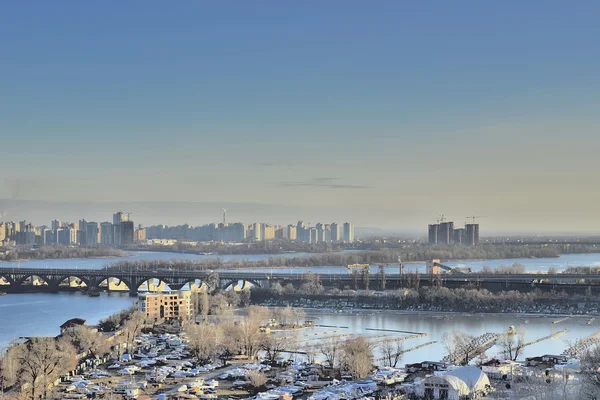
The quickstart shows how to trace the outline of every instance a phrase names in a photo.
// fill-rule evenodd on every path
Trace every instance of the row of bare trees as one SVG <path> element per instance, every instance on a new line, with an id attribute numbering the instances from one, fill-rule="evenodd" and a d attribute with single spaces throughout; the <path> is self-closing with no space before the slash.
<path id="1" fill-rule="evenodd" d="M 47 398 L 50 385 L 63 374 L 74 369 L 81 358 L 91 358 L 103 356 L 111 351 L 111 345 L 107 336 L 94 327 L 84 326 L 74 326 L 66 329 L 59 337 L 43 337 L 33 338 L 24 343 L 10 345 L 6 352 L 2 352 L 0 356 L 0 385 L 3 392 L 5 387 L 12 387 L 14 392 L 22 398 L 34 400 L 40 397 Z M 145 314 L 138 312 L 133 311 L 125 313 L 120 313 L 109 319 L 118 321 L 117 325 L 120 335 L 120 341 L 130 349 L 134 347 L 136 338 L 141 332 L 146 323 Z"/>

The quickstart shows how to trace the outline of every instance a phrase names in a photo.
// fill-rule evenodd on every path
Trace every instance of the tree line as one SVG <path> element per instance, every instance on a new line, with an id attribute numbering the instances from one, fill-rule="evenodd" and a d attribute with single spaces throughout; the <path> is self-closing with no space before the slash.
<path id="1" fill-rule="evenodd" d="M 251 293 L 252 303 L 260 303 L 270 299 L 280 303 L 301 302 L 307 299 L 326 301 L 339 299 L 349 306 L 394 309 L 434 309 L 442 311 L 473 312 L 502 312 L 507 310 L 532 309 L 538 307 L 559 305 L 563 307 L 575 307 L 580 303 L 598 303 L 595 299 L 584 295 L 567 293 L 563 291 L 549 291 L 533 290 L 526 292 L 514 291 L 514 290 L 495 292 L 479 288 L 450 288 L 439 286 L 418 287 L 418 282 L 412 287 L 402 288 L 394 291 L 378 292 L 355 292 L 354 290 L 326 289 L 311 280 L 312 284 L 305 282 L 299 289 L 289 285 L 283 286 L 276 283 L 269 289 L 254 288 Z"/>
<path id="2" fill-rule="evenodd" d="M 154 270 L 163 268 L 188 270 L 207 269 L 275 268 L 309 267 L 332 266 L 343 266 L 351 264 L 390 264 L 397 263 L 399 257 L 405 262 L 414 262 L 435 259 L 448 260 L 530 258 L 549 257 L 558 257 L 560 252 L 558 247 L 544 246 L 485 245 L 472 247 L 458 245 L 445 247 L 418 245 L 413 245 L 400 249 L 387 249 L 372 251 L 342 252 L 336 252 L 293 257 L 271 257 L 260 260 L 253 260 L 235 259 L 226 261 L 218 257 L 210 257 L 200 260 L 173 259 L 169 260 L 142 260 L 138 261 L 128 260 L 122 260 L 111 264 L 109 268 L 120 269 Z"/>
<path id="3" fill-rule="evenodd" d="M 4 254 L 0 254 L 0 261 L 9 261 L 33 259 L 57 259 L 80 258 L 123 257 L 127 254 L 121 250 L 109 247 L 72 247 L 61 245 L 48 245 L 33 249 L 24 249 L 16 248 Z"/>

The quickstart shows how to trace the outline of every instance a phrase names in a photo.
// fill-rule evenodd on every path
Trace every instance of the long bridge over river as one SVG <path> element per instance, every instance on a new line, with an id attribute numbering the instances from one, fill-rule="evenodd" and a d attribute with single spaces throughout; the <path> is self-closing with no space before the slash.
<path id="1" fill-rule="evenodd" d="M 158 281 L 167 285 L 173 290 L 178 290 L 189 284 L 205 284 L 212 290 L 218 288 L 225 289 L 233 286 L 246 287 L 251 285 L 262 288 L 269 288 L 276 282 L 284 285 L 291 284 L 298 287 L 307 279 L 307 273 L 295 273 L 292 269 L 276 271 L 266 270 L 257 270 L 250 272 L 226 270 L 160 270 L 152 271 L 101 269 L 40 269 L 18 268 L 0 268 L 0 291 L 15 292 L 35 290 L 58 291 L 72 280 L 83 282 L 88 289 L 101 289 L 107 286 L 106 282 L 117 281 L 122 288 L 124 284 L 130 293 L 134 295 L 149 282 Z M 318 274 L 318 267 L 315 271 L 324 287 L 331 287 L 361 289 L 368 287 L 373 290 L 406 287 L 418 280 L 421 285 L 432 285 L 437 284 L 449 287 L 473 286 L 509 289 L 530 288 L 534 287 L 560 289 L 589 287 L 600 290 L 600 274 L 497 274 L 465 273 L 419 274 L 409 273 L 402 275 L 387 275 L 382 285 L 382 277 L 377 274 L 365 276 L 342 273 L 330 273 Z"/>

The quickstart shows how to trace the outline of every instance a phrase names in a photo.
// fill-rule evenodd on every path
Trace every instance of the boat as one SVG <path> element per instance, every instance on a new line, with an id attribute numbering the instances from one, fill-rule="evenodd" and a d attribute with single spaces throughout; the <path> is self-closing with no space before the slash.
<path id="1" fill-rule="evenodd" d="M 98 297 L 100 296 L 100 292 L 98 288 L 90 288 L 88 291 L 88 295 L 91 297 Z"/>
<path id="2" fill-rule="evenodd" d="M 0 296 L 3 296 L 8 294 L 5 292 L 0 292 Z"/>

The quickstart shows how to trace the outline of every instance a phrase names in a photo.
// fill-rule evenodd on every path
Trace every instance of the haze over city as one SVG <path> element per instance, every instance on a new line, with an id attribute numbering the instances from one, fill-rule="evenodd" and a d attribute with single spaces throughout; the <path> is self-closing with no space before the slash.
<path id="1" fill-rule="evenodd" d="M 231 221 L 353 221 L 357 227 L 376 227 L 425 235 L 425 227 L 443 213 L 461 225 L 467 215 L 485 215 L 482 232 L 597 232 L 599 189 L 595 183 L 596 150 L 600 148 L 598 106 L 600 56 L 596 50 L 600 27 L 597 22 L 598 3 L 536 2 L 450 2 L 431 5 L 384 1 L 376 5 L 355 1 L 300 3 L 287 2 L 235 3 L 184 2 L 176 5 L 156 2 L 97 4 L 64 1 L 39 3 L 13 2 L 3 4 L 0 14 L 0 126 L 2 167 L 0 212 L 6 212 L 6 219 L 26 219 L 41 224 L 55 218 L 102 220 L 102 215 L 123 208 L 142 224 L 203 224 L 219 220 L 221 207 L 228 208 Z"/>

